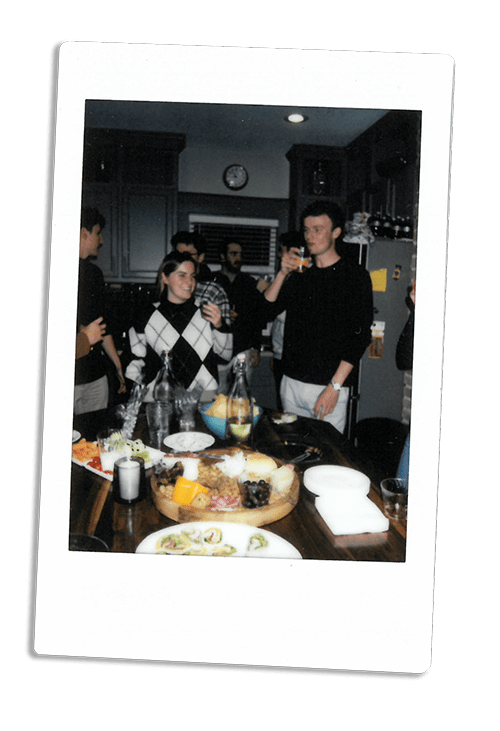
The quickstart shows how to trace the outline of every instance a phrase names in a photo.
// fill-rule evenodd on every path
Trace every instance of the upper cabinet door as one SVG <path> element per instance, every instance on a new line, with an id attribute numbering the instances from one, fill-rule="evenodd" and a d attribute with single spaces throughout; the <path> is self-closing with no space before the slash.
<path id="1" fill-rule="evenodd" d="M 150 281 L 155 278 L 160 264 L 167 251 L 168 243 L 173 233 L 173 227 L 175 207 L 175 193 L 171 189 L 154 186 L 125 186 L 123 193 L 122 226 L 122 276 L 127 279 L 142 280 Z"/>
<path id="2" fill-rule="evenodd" d="M 83 171 L 83 204 L 97 207 L 107 219 L 106 228 L 104 232 L 105 244 L 99 254 L 99 264 L 107 281 L 154 281 L 160 263 L 167 250 L 168 243 L 176 227 L 178 176 L 178 157 L 185 145 L 185 135 L 106 129 L 87 129 L 85 133 Z"/>

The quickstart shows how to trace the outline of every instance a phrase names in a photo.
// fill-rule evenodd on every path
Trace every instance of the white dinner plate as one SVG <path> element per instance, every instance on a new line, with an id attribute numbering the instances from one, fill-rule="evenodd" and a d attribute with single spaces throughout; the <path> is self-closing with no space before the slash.
<path id="1" fill-rule="evenodd" d="M 81 435 L 79 431 L 73 430 L 72 435 L 72 442 L 74 443 L 78 441 L 81 437 Z"/>
<path id="2" fill-rule="evenodd" d="M 359 471 L 347 467 L 332 465 L 319 465 L 308 469 L 303 474 L 303 480 L 304 484 L 309 491 L 319 496 L 331 494 L 334 490 L 338 491 L 345 490 L 355 490 L 364 495 L 368 495 L 370 488 L 370 479 L 366 475 Z"/>
<path id="3" fill-rule="evenodd" d="M 232 552 L 228 554 L 237 557 L 301 559 L 301 554 L 294 546 L 284 539 L 268 531 L 257 527 L 244 524 L 213 521 L 215 522 L 198 522 L 182 523 L 169 528 L 165 528 L 146 537 L 136 549 L 136 553 L 154 554 L 164 550 L 170 555 L 198 555 L 215 556 L 215 551 L 230 547 Z M 159 545 L 160 539 L 173 535 L 175 541 L 183 541 L 184 545 L 177 550 L 167 550 Z M 218 534 L 213 542 L 206 540 L 215 530 Z M 251 549 L 251 545 L 256 545 L 255 549 Z"/>
<path id="4" fill-rule="evenodd" d="M 199 432 L 180 432 L 169 436 L 164 439 L 164 444 L 171 449 L 178 452 L 195 452 L 204 450 L 214 444 L 215 440 L 214 436 Z"/>

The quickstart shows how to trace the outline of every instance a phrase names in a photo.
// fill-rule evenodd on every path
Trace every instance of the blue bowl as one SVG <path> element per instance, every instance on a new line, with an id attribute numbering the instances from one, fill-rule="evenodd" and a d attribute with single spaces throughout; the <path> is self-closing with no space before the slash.
<path id="1" fill-rule="evenodd" d="M 212 403 L 203 404 L 199 409 L 200 413 L 205 424 L 212 433 L 221 439 L 225 441 L 226 431 L 226 419 L 212 416 L 207 414 L 206 412 L 212 405 Z M 257 406 L 259 411 L 257 415 L 254 416 L 253 423 L 254 429 L 263 412 L 261 408 Z"/>

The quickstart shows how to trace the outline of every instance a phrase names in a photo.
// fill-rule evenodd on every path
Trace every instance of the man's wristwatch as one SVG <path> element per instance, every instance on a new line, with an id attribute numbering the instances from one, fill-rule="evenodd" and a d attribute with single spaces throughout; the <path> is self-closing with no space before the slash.
<path id="1" fill-rule="evenodd" d="M 330 383 L 334 389 L 334 390 L 339 392 L 340 391 L 342 387 L 340 383 L 334 382 L 333 379 Z"/>

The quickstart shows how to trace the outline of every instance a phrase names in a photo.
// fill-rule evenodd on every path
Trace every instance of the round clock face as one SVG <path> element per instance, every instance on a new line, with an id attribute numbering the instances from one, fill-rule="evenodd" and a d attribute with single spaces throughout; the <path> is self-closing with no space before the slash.
<path id="1" fill-rule="evenodd" d="M 237 164 L 233 164 L 224 169 L 223 178 L 224 183 L 230 190 L 240 190 L 248 183 L 248 171 L 241 165 Z"/>

